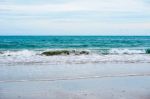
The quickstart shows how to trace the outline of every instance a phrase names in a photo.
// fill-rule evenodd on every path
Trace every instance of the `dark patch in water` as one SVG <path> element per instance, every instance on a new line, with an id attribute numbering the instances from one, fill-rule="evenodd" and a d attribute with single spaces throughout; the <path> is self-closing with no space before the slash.
<path id="1" fill-rule="evenodd" d="M 69 54 L 78 55 L 88 55 L 90 53 L 87 51 L 78 51 L 74 50 L 70 51 L 66 50 L 58 50 L 54 51 L 47 51 L 42 53 L 42 55 L 50 56 L 57 55 L 71 55 Z"/>
<path id="2" fill-rule="evenodd" d="M 146 49 L 146 54 L 150 54 L 150 49 Z"/>
<path id="3" fill-rule="evenodd" d="M 88 55 L 90 53 L 86 51 L 81 51 L 80 54 L 83 54 Z"/>
<path id="4" fill-rule="evenodd" d="M 69 51 L 65 50 L 60 50 L 62 51 L 47 51 L 42 53 L 42 55 L 50 56 L 57 55 L 66 54 L 64 55 L 69 55 Z"/>

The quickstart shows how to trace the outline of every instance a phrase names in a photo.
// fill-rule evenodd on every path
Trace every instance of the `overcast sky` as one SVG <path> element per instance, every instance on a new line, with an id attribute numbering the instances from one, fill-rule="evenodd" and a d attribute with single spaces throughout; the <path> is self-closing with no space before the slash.
<path id="1" fill-rule="evenodd" d="M 0 35 L 150 35 L 150 0 L 0 0 Z"/>

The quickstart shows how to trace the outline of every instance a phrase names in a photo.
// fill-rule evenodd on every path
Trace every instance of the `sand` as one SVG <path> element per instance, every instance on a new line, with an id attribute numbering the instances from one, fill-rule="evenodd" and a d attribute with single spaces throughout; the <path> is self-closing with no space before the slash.
<path id="1" fill-rule="evenodd" d="M 118 63 L 120 64 L 106 64 L 102 63 L 104 64 L 76 64 L 74 65 L 70 64 L 66 65 L 62 65 L 36 64 L 22 64 L 5 66 L 0 66 L 0 99 L 150 99 L 150 64 L 146 63 L 139 64 L 135 63 L 125 64 Z"/>

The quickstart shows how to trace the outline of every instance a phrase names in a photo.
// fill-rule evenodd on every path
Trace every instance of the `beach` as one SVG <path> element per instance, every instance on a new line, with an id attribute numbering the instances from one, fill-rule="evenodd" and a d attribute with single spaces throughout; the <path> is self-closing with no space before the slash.
<path id="1" fill-rule="evenodd" d="M 0 99 L 150 99 L 150 0 L 0 0 Z"/>
<path id="2" fill-rule="evenodd" d="M 150 99 L 150 0 L 0 0 L 0 99 Z"/>
<path id="3" fill-rule="evenodd" d="M 0 36 L 0 99 L 150 99 L 150 36 Z"/>
<path id="4" fill-rule="evenodd" d="M 138 99 L 149 99 L 150 97 L 150 68 L 149 64 L 144 63 L 138 64 L 133 63 L 125 64 L 106 64 L 102 63 L 104 64 L 93 64 L 59 65 L 34 65 L 30 64 L 26 65 L 21 65 L 15 66 L 11 65 L 7 66 L 1 66 L 0 71 L 0 99 L 56 99 L 101 99 Z"/>

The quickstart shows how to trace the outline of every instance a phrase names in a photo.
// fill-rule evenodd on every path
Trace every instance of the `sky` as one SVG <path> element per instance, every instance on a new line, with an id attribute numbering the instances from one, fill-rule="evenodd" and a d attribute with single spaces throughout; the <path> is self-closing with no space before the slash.
<path id="1" fill-rule="evenodd" d="M 0 35 L 150 35 L 150 0 L 0 0 Z"/>

